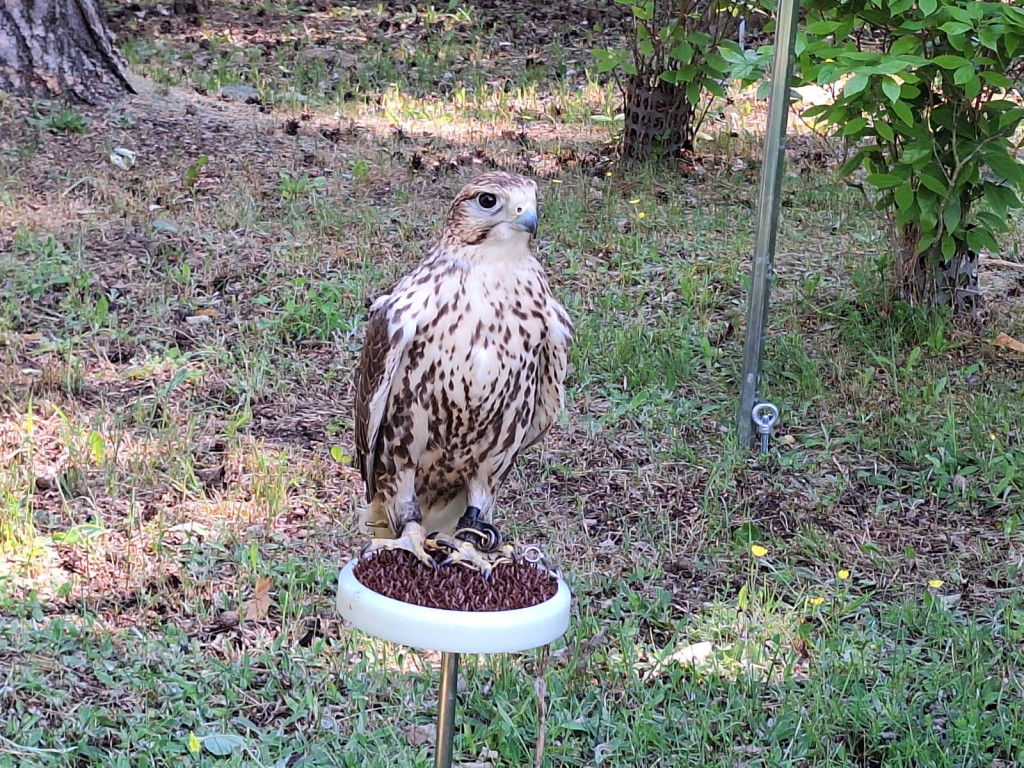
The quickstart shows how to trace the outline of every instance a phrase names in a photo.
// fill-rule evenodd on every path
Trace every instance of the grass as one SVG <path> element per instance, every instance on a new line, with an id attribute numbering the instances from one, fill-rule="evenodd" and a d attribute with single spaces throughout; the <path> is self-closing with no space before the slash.
<path id="1" fill-rule="evenodd" d="M 0 766 L 431 765 L 437 657 L 374 640 L 345 626 L 333 612 L 335 571 L 361 544 L 351 525 L 362 486 L 351 464 L 351 371 L 360 347 L 366 302 L 419 259 L 453 193 L 480 168 L 505 167 L 535 175 L 543 190 L 540 253 L 577 326 L 567 411 L 549 441 L 523 458 L 498 503 L 505 530 L 558 558 L 575 592 L 572 626 L 544 664 L 539 652 L 464 659 L 456 759 L 474 765 L 532 765 L 538 730 L 546 729 L 546 766 L 1010 766 L 1024 761 L 1024 603 L 1020 595 L 1024 474 L 1024 378 L 1019 355 L 986 343 L 1000 332 L 1024 339 L 1019 270 L 983 266 L 986 314 L 971 322 L 891 304 L 879 278 L 885 252 L 884 223 L 856 191 L 836 182 L 828 143 L 802 134 L 791 141 L 764 387 L 783 415 L 768 456 L 749 456 L 733 439 L 757 181 L 757 104 L 750 104 L 751 135 L 706 139 L 688 175 L 671 163 L 619 168 L 607 152 L 616 91 L 588 72 L 587 49 L 622 23 L 613 10 L 569 26 L 554 3 L 500 16 L 474 4 L 306 9 L 219 3 L 200 26 L 166 18 L 150 5 L 114 19 L 132 67 L 158 85 L 112 109 L 74 110 L 0 99 L 0 363 L 5 393 L 0 405 Z M 214 94 L 227 83 L 258 87 L 264 107 L 222 102 Z M 534 686 L 538 674 L 547 682 L 546 722 L 540 724 Z M 1024 236 L 1018 225 L 1000 257 L 1019 258 Z M 134 164 L 109 160 L 116 147 L 135 151 Z M 357 69 L 322 49 L 358 56 Z"/>

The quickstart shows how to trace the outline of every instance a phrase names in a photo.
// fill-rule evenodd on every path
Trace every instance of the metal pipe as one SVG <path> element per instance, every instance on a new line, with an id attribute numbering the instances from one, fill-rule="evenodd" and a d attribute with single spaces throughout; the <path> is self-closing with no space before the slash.
<path id="1" fill-rule="evenodd" d="M 435 768 L 452 768 L 455 711 L 457 702 L 457 690 L 459 657 L 458 653 L 442 652 L 441 671 L 434 764 Z"/>
<path id="2" fill-rule="evenodd" d="M 752 411 L 760 396 L 761 377 L 768 319 L 769 300 L 778 225 L 790 86 L 793 68 L 795 31 L 800 0 L 780 0 L 777 14 L 771 89 L 768 106 L 768 117 L 764 142 L 752 276 L 746 323 L 746 333 L 737 420 L 741 447 L 750 448 L 754 435 Z"/>

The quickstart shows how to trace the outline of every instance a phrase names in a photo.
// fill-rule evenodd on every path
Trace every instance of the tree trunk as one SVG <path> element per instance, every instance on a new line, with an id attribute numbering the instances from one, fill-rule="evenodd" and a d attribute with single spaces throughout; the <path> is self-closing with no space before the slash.
<path id="1" fill-rule="evenodd" d="M 912 305 L 951 306 L 954 315 L 973 315 L 979 307 L 978 254 L 971 251 L 966 242 L 957 242 L 954 254 L 948 259 L 943 257 L 940 244 L 935 244 L 921 253 L 917 253 L 921 231 L 911 223 L 900 232 L 896 249 L 896 296 Z"/>
<path id="2" fill-rule="evenodd" d="M 622 150 L 625 156 L 632 159 L 643 160 L 659 155 L 676 156 L 683 150 L 692 150 L 695 118 L 695 108 L 687 100 L 684 88 L 660 81 L 652 88 L 645 77 L 636 76 L 629 79 L 625 96 L 624 113 L 625 121 Z"/>
<path id="3" fill-rule="evenodd" d="M 114 45 L 102 14 L 102 0 L 5 0 L 0 5 L 0 91 L 44 98 L 64 97 L 92 104 L 108 102 L 135 91 L 128 79 L 126 64 Z"/>

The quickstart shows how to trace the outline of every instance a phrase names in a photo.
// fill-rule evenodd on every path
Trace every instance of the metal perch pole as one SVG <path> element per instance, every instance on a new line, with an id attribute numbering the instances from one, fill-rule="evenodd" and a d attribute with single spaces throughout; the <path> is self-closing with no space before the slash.
<path id="1" fill-rule="evenodd" d="M 768 315 L 770 286 L 772 275 L 778 225 L 790 86 L 793 68 L 795 31 L 799 5 L 798 0 L 780 0 L 777 15 L 771 90 L 768 103 L 769 111 L 764 144 L 752 278 L 748 308 L 738 415 L 740 446 L 750 447 L 754 435 L 755 427 L 752 412 L 759 398 Z"/>
<path id="2" fill-rule="evenodd" d="M 457 696 L 458 671 L 460 654 L 451 652 L 442 652 L 440 686 L 437 723 L 434 767 L 439 768 L 451 768 L 453 756 L 454 724 Z"/>

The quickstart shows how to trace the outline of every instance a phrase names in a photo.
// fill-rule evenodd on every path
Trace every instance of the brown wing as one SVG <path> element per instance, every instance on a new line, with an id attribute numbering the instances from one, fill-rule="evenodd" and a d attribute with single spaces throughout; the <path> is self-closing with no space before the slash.
<path id="1" fill-rule="evenodd" d="M 356 374 L 355 413 L 355 439 L 357 463 L 366 487 L 366 502 L 372 502 L 376 489 L 376 469 L 381 450 L 382 426 L 397 363 L 396 356 L 400 360 L 404 344 L 397 351 L 388 332 L 387 303 L 371 313 L 366 330 L 364 344 Z"/>
<path id="2" fill-rule="evenodd" d="M 462 283 L 456 271 L 445 266 L 423 262 L 420 266 L 396 284 L 393 291 L 377 299 L 368 321 L 362 353 L 356 375 L 355 416 L 355 437 L 357 462 L 366 487 L 367 502 L 372 502 L 375 494 L 381 453 L 383 428 L 389 418 L 388 407 L 391 391 L 408 347 L 418 331 L 437 315 L 439 302 L 446 303 Z"/>

